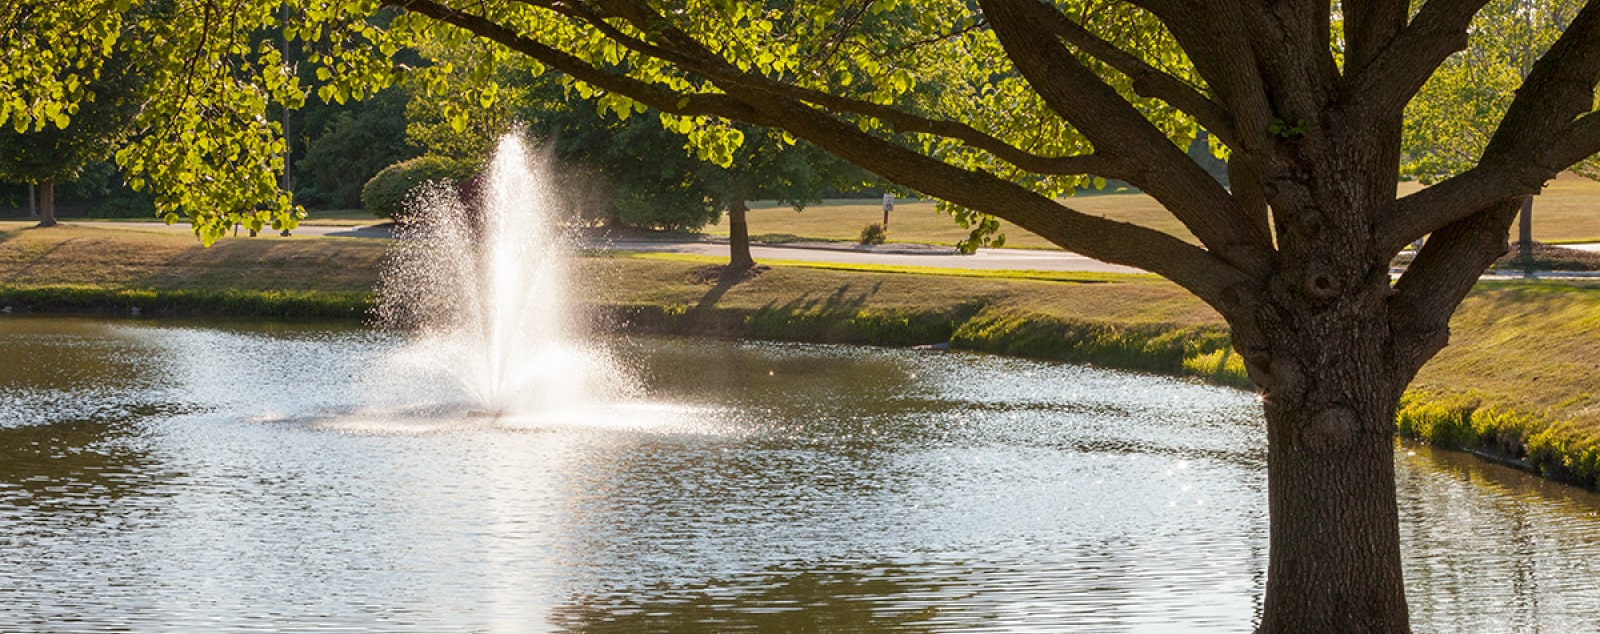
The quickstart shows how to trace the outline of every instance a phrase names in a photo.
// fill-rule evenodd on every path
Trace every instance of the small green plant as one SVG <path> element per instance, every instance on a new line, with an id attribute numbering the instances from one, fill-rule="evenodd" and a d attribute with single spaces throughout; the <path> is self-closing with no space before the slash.
<path id="1" fill-rule="evenodd" d="M 1284 139 L 1290 139 L 1307 135 L 1311 131 L 1311 126 L 1303 119 L 1299 119 L 1292 125 L 1280 118 L 1275 118 L 1269 125 L 1269 132 L 1274 135 Z"/>
<path id="2" fill-rule="evenodd" d="M 862 230 L 859 237 L 859 243 L 863 245 L 875 245 L 884 244 L 886 240 L 886 228 L 881 224 L 877 223 L 873 223 L 865 226 Z"/>
<path id="3" fill-rule="evenodd" d="M 425 156 L 399 162 L 385 168 L 374 176 L 365 184 L 361 195 L 363 206 L 375 216 L 402 221 L 406 219 L 406 204 L 413 190 L 426 183 L 448 180 L 459 182 L 471 176 L 471 169 L 468 164 L 448 158 L 433 156 Z"/>

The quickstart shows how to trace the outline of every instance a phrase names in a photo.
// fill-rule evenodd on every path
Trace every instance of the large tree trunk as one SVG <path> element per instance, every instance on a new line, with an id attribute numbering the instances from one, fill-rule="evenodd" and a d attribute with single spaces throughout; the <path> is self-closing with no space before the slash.
<path id="1" fill-rule="evenodd" d="M 1261 634 L 1324 632 L 1408 632 L 1409 626 L 1401 566 L 1393 455 L 1394 416 L 1404 382 L 1391 374 L 1388 350 L 1391 343 L 1380 302 L 1369 292 L 1356 297 L 1334 299 L 1335 306 L 1316 306 L 1316 299 L 1273 312 L 1296 317 L 1267 327 L 1263 334 L 1274 348 L 1273 381 L 1263 402 L 1268 431 L 1268 481 L 1271 542 Z"/>
<path id="2" fill-rule="evenodd" d="M 41 183 L 40 192 L 39 214 L 40 220 L 36 227 L 52 227 L 58 225 L 55 215 L 55 206 L 54 183 L 53 179 L 46 179 Z"/>
<path id="3" fill-rule="evenodd" d="M 1232 311 L 1233 335 L 1262 394 L 1267 427 L 1270 546 L 1263 614 L 1258 634 L 1343 633 L 1402 634 L 1410 631 L 1401 561 L 1393 451 L 1395 416 L 1401 394 L 1422 361 L 1436 351 L 1417 342 L 1442 341 L 1442 330 L 1401 315 L 1390 302 L 1396 295 L 1389 274 L 1389 255 L 1373 249 L 1367 226 L 1374 210 L 1394 199 L 1400 121 L 1337 123 L 1330 127 L 1349 131 L 1323 138 L 1286 141 L 1262 172 L 1273 212 L 1279 252 L 1274 271 L 1244 309 Z"/>

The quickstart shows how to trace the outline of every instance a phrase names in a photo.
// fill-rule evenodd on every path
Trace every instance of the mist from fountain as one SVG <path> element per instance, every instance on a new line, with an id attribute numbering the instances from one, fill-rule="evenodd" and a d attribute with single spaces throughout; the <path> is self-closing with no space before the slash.
<path id="1" fill-rule="evenodd" d="M 464 201 L 458 187 L 448 183 L 431 185 L 409 203 L 412 221 L 400 225 L 379 286 L 378 321 L 386 329 L 405 332 L 411 341 L 394 357 L 390 371 L 448 376 L 460 391 L 473 415 L 527 417 L 617 399 L 630 393 L 632 382 L 604 347 L 585 339 L 569 300 L 568 264 L 574 247 L 572 233 L 561 229 L 561 202 L 545 158 L 535 153 L 517 133 L 501 138 L 491 165 Z"/>

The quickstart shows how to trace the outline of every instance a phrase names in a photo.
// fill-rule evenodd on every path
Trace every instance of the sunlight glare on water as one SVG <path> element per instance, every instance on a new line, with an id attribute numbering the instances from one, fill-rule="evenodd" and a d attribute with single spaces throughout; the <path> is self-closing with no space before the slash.
<path id="1" fill-rule="evenodd" d="M 633 396 L 578 407 L 481 417 L 445 368 L 413 374 L 386 397 L 367 393 L 385 359 L 412 344 L 398 335 L 357 330 L 219 328 L 0 318 L 0 358 L 26 360 L 28 371 L 0 364 L 0 394 L 23 406 L 0 413 L 0 632 L 74 631 L 535 632 L 869 631 L 874 632 L 1250 632 L 1267 565 L 1263 436 L 1254 396 L 1165 378 L 970 354 L 679 339 L 613 338 L 604 346 L 632 362 L 638 387 Z M 1458 456 L 1402 447 L 1396 454 L 1408 590 L 1416 631 L 1593 632 L 1600 606 L 1600 499 Z"/>

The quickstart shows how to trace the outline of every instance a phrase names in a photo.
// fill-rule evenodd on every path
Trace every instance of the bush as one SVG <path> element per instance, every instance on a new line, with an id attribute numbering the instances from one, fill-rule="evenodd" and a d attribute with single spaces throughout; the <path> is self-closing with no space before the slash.
<path id="1" fill-rule="evenodd" d="M 426 183 L 446 180 L 463 181 L 472 175 L 471 165 L 463 162 L 437 156 L 425 156 L 396 163 L 385 168 L 369 179 L 363 188 L 361 198 L 363 206 L 376 216 L 401 221 L 407 220 L 405 206 L 412 191 Z"/>
<path id="2" fill-rule="evenodd" d="M 886 228 L 881 224 L 877 223 L 873 223 L 865 226 L 862 230 L 859 237 L 859 243 L 863 245 L 875 245 L 884 244 L 886 239 Z"/>

